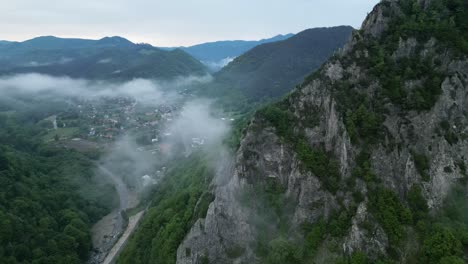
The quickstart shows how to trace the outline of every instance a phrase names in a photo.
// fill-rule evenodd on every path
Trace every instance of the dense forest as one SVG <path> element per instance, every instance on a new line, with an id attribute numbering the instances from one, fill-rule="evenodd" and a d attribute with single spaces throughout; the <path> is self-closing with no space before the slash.
<path id="1" fill-rule="evenodd" d="M 180 244 L 191 227 L 199 218 L 204 218 L 209 205 L 214 198 L 209 188 L 214 172 L 211 166 L 210 155 L 206 151 L 202 151 L 187 158 L 181 158 L 171 164 L 167 175 L 150 196 L 150 205 L 146 215 L 140 226 L 131 239 L 119 258 L 118 263 L 175 263 L 177 249 Z"/>
<path id="2" fill-rule="evenodd" d="M 36 124 L 36 117 L 27 112 L 5 111 L 0 114 L 0 263 L 82 263 L 87 260 L 91 248 L 90 225 L 109 212 L 113 204 L 112 199 L 114 190 L 110 185 L 102 186 L 96 185 L 93 181 L 93 164 L 87 156 L 76 152 L 51 145 L 45 145 L 37 138 L 44 129 Z M 80 196 L 80 190 L 84 190 L 92 196 L 88 197 Z M 37 109 L 35 113 L 39 116 L 47 113 Z"/>
<path id="3" fill-rule="evenodd" d="M 326 28 L 314 28 L 303 31 L 285 40 L 260 45 L 239 56 L 220 71 L 214 74 L 214 81 L 199 88 L 197 92 L 203 96 L 214 97 L 219 100 L 226 111 L 255 110 L 259 103 L 267 103 L 286 94 L 303 81 L 304 77 L 317 68 L 346 43 L 353 29 L 350 25 Z"/>
<path id="4" fill-rule="evenodd" d="M 13 42 L 0 46 L 0 74 L 6 75 L 32 72 L 57 76 L 66 76 L 74 78 L 82 78 L 96 80 L 108 80 L 125 81 L 140 78 L 172 79 L 180 76 L 197 75 L 207 74 L 208 70 L 203 64 L 180 49 L 166 51 L 147 44 L 135 44 L 126 39 L 119 37 L 108 37 L 98 40 L 74 39 L 57 38 L 51 37 L 40 37 L 22 42 Z"/>

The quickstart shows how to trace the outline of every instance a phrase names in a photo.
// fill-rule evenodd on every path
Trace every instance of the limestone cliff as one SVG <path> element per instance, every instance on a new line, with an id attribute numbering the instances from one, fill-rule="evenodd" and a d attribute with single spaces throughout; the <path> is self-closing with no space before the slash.
<path id="1" fill-rule="evenodd" d="M 415 237 L 415 222 L 423 218 L 416 213 L 410 197 L 417 193 L 423 196 L 430 214 L 437 214 L 452 186 L 466 176 L 468 156 L 468 61 L 465 50 L 429 31 L 406 30 L 410 16 L 425 16 L 435 8 L 440 8 L 433 1 L 383 1 L 369 14 L 360 31 L 355 31 L 347 45 L 283 101 L 259 111 L 249 125 L 236 155 L 233 168 L 224 173 L 216 182 L 215 201 L 210 205 L 206 218 L 198 221 L 178 249 L 177 263 L 263 263 L 272 258 L 267 249 L 276 247 L 288 252 L 288 245 L 301 249 L 290 255 L 276 256 L 294 263 L 307 259 L 306 263 L 335 263 L 358 252 L 375 261 L 382 258 L 412 264 L 420 246 Z M 391 212 L 383 211 L 382 206 L 389 206 Z M 443 12 L 451 12 L 450 6 Z"/>

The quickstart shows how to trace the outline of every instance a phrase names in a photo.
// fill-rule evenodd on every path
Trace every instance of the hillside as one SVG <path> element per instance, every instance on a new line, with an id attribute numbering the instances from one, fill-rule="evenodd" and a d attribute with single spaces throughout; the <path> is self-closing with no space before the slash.
<path id="1" fill-rule="evenodd" d="M 53 37 L 40 37 L 28 41 L 11 43 L 0 46 L 0 74 L 11 74 L 33 72 L 60 76 L 65 75 L 78 78 L 105 79 L 116 79 L 125 80 L 135 78 L 171 78 L 179 76 L 196 75 L 203 75 L 207 73 L 205 66 L 181 50 L 166 51 L 147 45 L 138 45 L 120 37 L 108 37 L 98 40 L 70 39 L 64 39 Z"/>
<path id="2" fill-rule="evenodd" d="M 93 168 L 94 163 L 85 155 L 50 144 L 46 145 L 42 143 L 41 135 L 46 132 L 45 128 L 37 124 L 38 119 L 46 118 L 50 113 L 42 107 L 29 105 L 20 109 L 6 109 L 2 101 L 0 116 L 0 242 L 0 263 L 85 263 L 92 248 L 91 241 L 91 225 L 113 209 L 116 194 L 112 184 L 96 177 Z M 47 101 L 47 109 L 54 109 L 59 106 Z"/>
<path id="3" fill-rule="evenodd" d="M 342 51 L 327 62 L 284 100 L 259 110 L 244 132 L 244 136 L 235 157 L 236 162 L 230 174 L 218 177 L 214 191 L 215 199 L 210 205 L 205 219 L 198 220 L 177 250 L 177 263 L 292 263 L 464 263 L 468 261 L 467 174 L 468 152 L 468 7 L 467 1 L 451 0 L 386 0 L 377 5 Z"/>
<path id="4" fill-rule="evenodd" d="M 2 46 L 11 44 L 12 42 L 0 40 L 0 48 Z"/>
<path id="5" fill-rule="evenodd" d="M 352 28 L 347 26 L 330 28 L 318 28 L 306 30 L 286 40 L 272 43 L 269 43 L 258 46 L 237 58 L 219 72 L 215 74 L 215 80 L 211 87 L 204 89 L 204 92 L 217 97 L 232 98 L 233 96 L 240 97 L 247 101 L 246 104 L 277 98 L 287 93 L 297 84 L 301 83 L 306 75 L 318 68 L 324 62 L 339 48 L 343 46 L 350 36 Z"/>
<path id="6" fill-rule="evenodd" d="M 285 40 L 293 36 L 293 34 L 287 34 L 285 35 L 278 35 L 271 38 L 254 41 L 235 40 L 231 41 L 221 41 L 205 43 L 192 46 L 188 47 L 179 47 L 183 50 L 205 64 L 211 69 L 215 71 L 219 70 L 232 60 L 258 45 Z"/>

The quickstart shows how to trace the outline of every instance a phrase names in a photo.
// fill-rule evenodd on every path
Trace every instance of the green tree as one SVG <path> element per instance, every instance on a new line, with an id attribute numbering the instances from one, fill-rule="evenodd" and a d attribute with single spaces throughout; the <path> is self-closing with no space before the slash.
<path id="1" fill-rule="evenodd" d="M 450 229 L 442 227 L 437 227 L 424 241 L 423 250 L 426 257 L 428 261 L 432 263 L 436 263 L 443 258 L 446 257 L 458 256 L 462 254 L 462 246 L 460 241 L 458 240 Z"/>

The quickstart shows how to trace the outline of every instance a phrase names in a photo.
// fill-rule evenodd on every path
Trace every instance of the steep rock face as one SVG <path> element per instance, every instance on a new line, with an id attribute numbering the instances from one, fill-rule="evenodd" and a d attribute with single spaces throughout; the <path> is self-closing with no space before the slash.
<path id="1" fill-rule="evenodd" d="M 197 222 L 179 248 L 177 263 L 261 263 L 258 242 L 262 236 L 272 240 L 279 233 L 291 240 L 302 240 L 300 233 L 304 223 L 318 224 L 323 218 L 331 222 L 336 212 L 349 212 L 339 214 L 337 222 L 350 223 L 342 234 L 322 236 L 324 241 L 311 258 L 317 263 L 333 263 L 337 256 L 348 256 L 355 252 L 363 252 L 372 259 L 388 255 L 391 242 L 395 240 L 394 230 L 383 224 L 375 210 L 375 198 L 383 194 L 378 190 L 390 190 L 405 207 L 407 195 L 414 186 L 420 186 L 429 208 L 434 212 L 440 208 L 451 186 L 466 173 L 464 168 L 468 161 L 468 61 L 465 56 L 456 56 L 451 48 L 445 46 L 435 39 L 399 38 L 396 47 L 391 49 L 378 41 L 391 25 L 392 17 L 385 13 L 400 14 L 399 1 L 384 1 L 373 10 L 364 23 L 361 31 L 353 33 L 353 37 L 338 55 L 333 58 L 278 106 L 285 115 L 280 118 L 278 112 L 272 115 L 258 113 L 249 126 L 237 154 L 234 168 L 227 180 L 217 187 L 215 201 L 211 204 L 206 218 Z M 394 95 L 389 81 L 375 72 L 378 67 L 388 70 L 393 69 L 371 61 L 378 55 L 380 50 L 391 54 L 384 59 L 402 64 L 408 60 L 424 61 L 430 70 L 419 74 L 405 73 L 409 78 L 398 78 L 399 95 Z M 271 186 L 281 185 L 281 194 L 287 202 L 281 203 L 282 211 L 272 215 L 264 210 L 274 211 L 278 208 L 265 201 L 261 193 L 266 192 L 273 202 Z M 408 246 L 396 250 L 397 260 L 403 263 L 411 262 Z M 435 95 L 422 95 L 421 87 L 429 88 L 431 79 L 435 79 Z M 318 150 L 312 156 L 325 153 L 328 160 L 317 161 L 303 149 Z M 339 175 L 334 183 L 332 177 L 336 162 Z M 427 7 L 430 1 L 418 1 L 421 6 Z M 324 163 L 328 174 L 318 168 Z M 404 232 L 411 234 L 413 228 L 407 227 Z"/>

